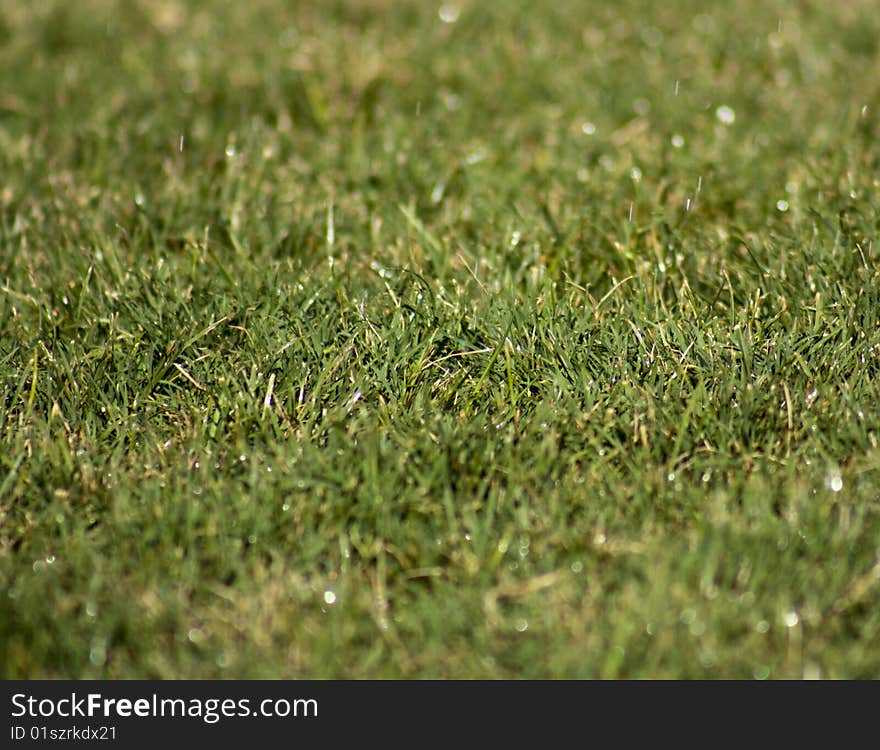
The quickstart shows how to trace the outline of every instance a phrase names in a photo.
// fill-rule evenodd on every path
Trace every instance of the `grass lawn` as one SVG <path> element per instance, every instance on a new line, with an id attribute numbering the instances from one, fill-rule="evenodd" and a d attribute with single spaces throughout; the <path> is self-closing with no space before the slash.
<path id="1" fill-rule="evenodd" d="M 10 0 L 0 15 L 0 674 L 6 678 L 880 678 L 880 16 L 872 0 L 699 2 L 329 0 L 325 2 L 137 0 Z"/>

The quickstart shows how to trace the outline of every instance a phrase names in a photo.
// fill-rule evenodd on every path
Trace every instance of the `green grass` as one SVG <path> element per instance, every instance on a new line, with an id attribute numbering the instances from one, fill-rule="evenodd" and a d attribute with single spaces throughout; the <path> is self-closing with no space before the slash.
<path id="1" fill-rule="evenodd" d="M 440 3 L 355 0 L 324 2 L 12 2 L 0 17 L 0 671 L 3 677 L 204 678 L 447 677 L 482 678 L 879 678 L 880 668 L 880 19 L 873 2 L 554 2 Z"/>

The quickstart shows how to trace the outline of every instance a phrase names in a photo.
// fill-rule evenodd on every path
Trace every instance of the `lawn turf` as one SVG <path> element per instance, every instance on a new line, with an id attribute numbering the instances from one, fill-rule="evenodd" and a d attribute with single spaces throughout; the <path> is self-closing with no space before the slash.
<path id="1" fill-rule="evenodd" d="M 10 1 L 0 16 L 0 677 L 151 678 L 879 678 L 880 672 L 880 17 L 873 2 L 492 2 L 346 2 Z"/>

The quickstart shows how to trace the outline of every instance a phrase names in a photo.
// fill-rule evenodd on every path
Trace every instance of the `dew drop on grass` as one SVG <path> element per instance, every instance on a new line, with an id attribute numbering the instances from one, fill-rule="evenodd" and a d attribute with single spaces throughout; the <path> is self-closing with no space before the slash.
<path id="1" fill-rule="evenodd" d="M 671 143 L 673 147 L 679 149 L 683 147 L 685 142 L 683 137 L 679 134 L 674 134 L 671 138 Z"/>
<path id="2" fill-rule="evenodd" d="M 791 610 L 783 614 L 783 621 L 784 625 L 788 628 L 792 628 L 798 625 L 800 621 L 800 619 L 796 611 Z"/>
<path id="3" fill-rule="evenodd" d="M 633 101 L 633 110 L 637 115 L 642 116 L 647 115 L 651 108 L 650 103 L 647 99 L 643 98 L 638 98 Z"/>
<path id="4" fill-rule="evenodd" d="M 465 160 L 468 165 L 474 165 L 482 161 L 486 158 L 488 151 L 483 147 L 479 147 L 466 156 Z"/>
<path id="5" fill-rule="evenodd" d="M 716 110 L 716 117 L 718 121 L 725 125 L 729 125 L 733 124 L 736 118 L 736 113 L 729 105 L 721 105 Z"/>
<path id="6" fill-rule="evenodd" d="M 787 212 L 789 208 L 789 202 L 783 199 L 781 199 L 776 202 L 776 209 L 781 212 Z"/>
<path id="7" fill-rule="evenodd" d="M 329 605 L 335 604 L 337 600 L 337 597 L 334 591 L 328 589 L 328 590 L 324 591 L 323 598 L 324 602 Z"/>
<path id="8" fill-rule="evenodd" d="M 460 16 L 460 7 L 450 3 L 445 3 L 438 9 L 438 15 L 441 21 L 448 24 L 456 23 Z"/>
<path id="9" fill-rule="evenodd" d="M 586 121 L 581 125 L 582 132 L 586 135 L 591 136 L 595 134 L 596 130 L 596 125 L 590 121 Z"/>
<path id="10" fill-rule="evenodd" d="M 520 633 L 525 632 L 528 628 L 528 622 L 525 618 L 521 618 L 516 621 L 515 625 L 515 629 Z"/>
<path id="11" fill-rule="evenodd" d="M 843 487 L 843 480 L 841 475 L 837 472 L 832 472 L 829 476 L 827 480 L 827 486 L 831 491 L 836 493 L 841 491 Z"/>
<path id="12" fill-rule="evenodd" d="M 96 666 L 102 666 L 106 659 L 106 645 L 102 638 L 94 642 L 90 650 L 89 661 Z"/>

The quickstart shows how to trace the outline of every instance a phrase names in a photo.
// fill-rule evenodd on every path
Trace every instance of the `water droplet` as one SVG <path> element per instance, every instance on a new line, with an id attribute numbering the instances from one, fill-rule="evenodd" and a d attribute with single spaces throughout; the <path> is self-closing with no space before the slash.
<path id="1" fill-rule="evenodd" d="M 231 158 L 235 156 L 236 152 L 236 151 L 235 147 L 231 144 L 225 148 L 225 153 L 227 157 Z"/>
<path id="2" fill-rule="evenodd" d="M 716 110 L 716 116 L 719 121 L 720 122 L 725 125 L 730 125 L 735 121 L 736 117 L 735 111 L 729 106 L 725 105 L 721 105 Z"/>
<path id="3" fill-rule="evenodd" d="M 465 157 L 465 160 L 468 165 L 473 165 L 478 163 L 482 161 L 486 158 L 487 154 L 487 150 L 483 147 L 479 147 Z"/>
<path id="4" fill-rule="evenodd" d="M 763 634 L 768 632 L 769 628 L 769 623 L 765 620 L 760 620 L 755 626 L 755 630 L 759 633 Z"/>
<path id="5" fill-rule="evenodd" d="M 783 614 L 783 622 L 786 627 L 791 628 L 797 626 L 800 621 L 800 619 L 796 611 L 791 610 Z"/>
<path id="6" fill-rule="evenodd" d="M 632 168 L 631 173 L 631 177 L 633 181 L 637 182 L 641 181 L 642 177 L 642 172 L 640 168 L 636 166 Z"/>
<path id="7" fill-rule="evenodd" d="M 441 21 L 448 24 L 456 23 L 460 16 L 460 8 L 450 3 L 445 3 L 438 9 L 438 15 Z"/>
<path id="8" fill-rule="evenodd" d="M 679 134 L 674 134 L 671 138 L 671 143 L 674 148 L 682 148 L 685 142 L 684 138 Z"/>
<path id="9" fill-rule="evenodd" d="M 447 93 L 443 95 L 443 102 L 447 109 L 451 111 L 456 111 L 460 108 L 461 104 L 461 100 L 459 96 L 453 93 Z"/>
<path id="10" fill-rule="evenodd" d="M 839 473 L 835 471 L 828 477 L 827 484 L 828 487 L 831 491 L 836 493 L 841 491 L 843 487 L 843 478 Z"/>
<path id="11" fill-rule="evenodd" d="M 106 642 L 102 639 L 96 639 L 92 644 L 89 657 L 91 663 L 96 666 L 102 666 L 106 660 Z"/>
<path id="12" fill-rule="evenodd" d="M 328 590 L 324 591 L 323 598 L 324 602 L 329 605 L 335 604 L 337 600 L 337 597 L 334 591 L 328 589 Z"/>
<path id="13" fill-rule="evenodd" d="M 51 565 L 55 563 L 56 559 L 57 558 L 53 555 L 48 555 L 45 559 L 45 561 L 47 565 Z"/>
<path id="14" fill-rule="evenodd" d="M 582 124 L 581 130 L 584 134 L 590 136 L 596 133 L 596 125 L 591 122 L 587 121 Z"/>
<path id="15" fill-rule="evenodd" d="M 521 618 L 516 621 L 515 625 L 515 629 L 520 633 L 525 632 L 528 628 L 528 621 L 523 618 Z"/>
<path id="16" fill-rule="evenodd" d="M 789 205 L 788 201 L 781 199 L 776 202 L 776 209 L 781 212 L 785 212 L 789 210 Z"/>
<path id="17" fill-rule="evenodd" d="M 581 561 L 576 561 L 571 564 L 570 568 L 573 573 L 578 574 L 583 571 L 583 565 Z"/>

